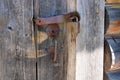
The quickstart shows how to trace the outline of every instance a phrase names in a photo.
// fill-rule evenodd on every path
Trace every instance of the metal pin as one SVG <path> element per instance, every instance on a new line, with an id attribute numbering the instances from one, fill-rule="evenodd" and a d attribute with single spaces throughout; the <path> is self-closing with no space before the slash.
<path id="1" fill-rule="evenodd" d="M 57 45 L 57 40 L 55 40 L 55 47 L 54 51 L 55 49 L 54 53 L 53 62 L 56 62 L 57 58 L 57 47 L 58 43 Z"/>

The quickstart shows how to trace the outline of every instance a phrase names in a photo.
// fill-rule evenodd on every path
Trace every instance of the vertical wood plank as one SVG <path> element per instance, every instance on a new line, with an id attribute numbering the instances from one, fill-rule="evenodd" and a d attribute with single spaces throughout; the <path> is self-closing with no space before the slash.
<path id="1" fill-rule="evenodd" d="M 34 56 L 35 52 L 35 48 L 34 41 L 33 43 L 31 37 L 33 34 L 33 26 L 32 22 L 33 10 L 33 0 L 0 0 L 0 80 L 36 80 L 36 68 L 35 61 L 34 59 L 30 59 Z"/>
<path id="2" fill-rule="evenodd" d="M 65 65 L 66 63 L 64 59 L 64 55 L 65 55 L 67 54 L 63 51 L 67 51 L 61 46 L 65 46 L 63 45 L 65 41 L 65 39 L 64 41 L 65 37 L 63 34 L 64 30 L 63 24 L 59 24 L 62 26 L 60 31 L 60 35 L 57 36 L 62 36 L 57 38 L 58 44 L 59 46 L 58 47 L 57 54 L 58 52 L 57 57 L 57 62 L 55 63 L 53 62 L 52 57 L 51 55 L 46 52 L 46 49 L 50 47 L 54 44 L 54 40 L 53 42 L 47 35 L 45 30 L 46 28 L 46 26 L 42 26 L 38 28 L 37 25 L 36 28 L 38 29 L 37 34 L 37 50 L 38 48 L 37 56 L 38 58 L 37 63 L 38 75 L 37 73 L 38 79 L 39 80 L 65 80 L 64 77 L 65 79 L 64 75 L 65 76 L 64 74 L 66 74 L 66 65 Z M 39 16 L 40 17 L 45 17 L 43 18 L 53 16 L 61 14 L 64 14 L 66 11 L 66 1 L 64 0 L 45 0 L 47 1 L 39 0 L 34 0 L 35 7 L 34 11 L 35 9 L 35 17 Z M 46 56 L 40 57 L 41 54 L 47 54 Z M 40 6 L 35 6 L 38 5 Z"/>
<path id="3" fill-rule="evenodd" d="M 75 31 L 75 26 L 79 26 L 77 25 L 78 23 L 77 24 L 71 23 L 74 24 L 73 27 L 74 28 L 70 27 L 73 25 L 68 24 L 67 25 L 67 33 L 68 31 L 67 38 L 67 43 L 68 47 L 67 45 L 68 49 L 68 53 L 67 58 L 68 58 L 67 63 L 67 79 L 65 80 L 76 80 L 75 76 L 76 78 L 75 74 L 76 70 L 76 40 L 77 36 L 73 37 L 75 38 L 72 37 L 73 33 L 75 34 L 74 29 Z M 77 11 L 77 0 L 72 1 L 74 0 L 67 0 L 67 12 L 70 12 Z M 72 30 L 70 31 L 69 32 L 70 28 L 73 29 L 73 32 Z"/>
<path id="4" fill-rule="evenodd" d="M 67 45 L 68 49 L 68 53 L 67 58 L 68 58 L 67 63 L 67 76 L 66 74 L 67 80 L 76 80 L 76 74 L 75 76 L 76 70 L 76 38 L 78 33 L 76 32 L 78 31 L 76 27 L 78 26 L 78 23 L 73 22 L 71 23 L 67 23 L 67 43 L 68 41 Z"/>
<path id="5" fill-rule="evenodd" d="M 78 11 L 79 11 L 81 16 L 80 25 L 80 33 L 78 37 L 77 46 L 78 44 L 77 49 L 77 64 L 76 69 L 77 67 L 76 72 L 76 80 L 103 80 L 103 53 L 104 49 L 103 51 L 104 44 L 103 46 L 104 42 L 104 0 L 78 0 Z"/>
<path id="6" fill-rule="evenodd" d="M 58 44 L 57 51 L 57 61 L 55 64 L 52 60 L 51 55 L 46 52 L 45 50 L 50 47 L 54 44 L 54 40 L 53 42 L 50 37 L 48 37 L 45 31 L 46 27 L 47 26 L 42 26 L 38 27 L 36 26 L 37 30 L 38 28 L 37 39 L 37 48 L 38 50 L 37 55 L 38 59 L 37 63 L 38 73 L 38 80 L 75 80 L 75 56 L 76 58 L 75 50 L 76 52 L 75 47 L 76 41 L 70 41 L 74 38 L 69 34 L 74 34 L 70 31 L 69 30 L 69 24 L 63 23 L 65 24 L 59 24 L 60 31 L 58 36 L 56 40 L 57 40 Z M 74 1 L 67 0 L 69 1 L 63 0 L 45 0 L 47 1 L 40 0 L 36 0 L 34 1 L 35 6 L 37 7 L 33 10 L 35 10 L 35 17 L 39 16 L 40 17 L 48 17 L 66 13 L 75 11 L 76 9 L 76 0 Z M 46 54 L 46 56 L 44 56 L 40 57 L 41 54 Z M 69 4 L 72 3 L 72 5 Z M 40 5 L 38 6 L 35 5 Z"/>

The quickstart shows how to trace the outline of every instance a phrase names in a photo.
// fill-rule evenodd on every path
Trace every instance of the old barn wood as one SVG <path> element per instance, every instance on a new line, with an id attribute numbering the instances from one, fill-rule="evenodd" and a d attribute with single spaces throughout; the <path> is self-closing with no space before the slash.
<path id="1" fill-rule="evenodd" d="M 77 80 L 103 80 L 103 55 L 104 51 L 103 53 L 104 35 L 104 0 L 78 0 L 78 10 L 80 13 L 81 18 L 80 23 L 80 33 L 78 37 L 77 46 L 77 53 L 76 57 L 77 62 L 75 63 L 77 63 L 76 76 Z"/>
<path id="2" fill-rule="evenodd" d="M 0 0 L 0 80 L 103 80 L 103 63 L 104 31 L 104 0 Z M 57 22 L 56 22 L 59 27 L 59 33 L 57 37 L 56 38 L 52 38 L 46 33 L 46 29 L 49 25 L 48 24 L 42 25 L 38 25 L 33 21 L 37 18 L 39 18 L 46 19 L 54 16 L 63 15 L 70 13 L 71 12 L 79 12 L 80 18 L 80 24 L 79 26 L 79 22 L 74 22 L 77 20 L 67 23 L 69 22 L 63 21 L 64 22 L 58 24 Z M 56 61 L 53 61 L 53 55 L 48 53 L 52 51 L 54 51 L 52 53 L 56 52 Z M 77 27 L 80 27 L 80 32 L 78 36 L 79 37 L 77 37 L 78 31 L 79 31 Z M 77 48 L 76 47 L 76 36 L 77 38 Z M 77 55 L 76 53 L 77 50 Z"/>
<path id="3" fill-rule="evenodd" d="M 33 0 L 0 0 L 0 80 L 36 80 L 36 60 L 32 59 L 28 59 L 28 57 L 31 57 L 36 54 L 35 51 L 35 42 L 34 44 L 31 40 L 31 35 L 34 35 L 33 22 L 32 24 L 33 12 Z"/>

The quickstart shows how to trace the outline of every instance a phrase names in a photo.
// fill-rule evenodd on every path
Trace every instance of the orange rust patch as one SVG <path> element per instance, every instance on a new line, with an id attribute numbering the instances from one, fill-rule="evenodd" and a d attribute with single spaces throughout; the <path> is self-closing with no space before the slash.
<path id="1" fill-rule="evenodd" d="M 107 30 L 107 34 L 120 34 L 120 21 L 115 21 L 111 22 Z"/>
<path id="2" fill-rule="evenodd" d="M 47 36 L 46 32 L 43 32 L 37 31 L 37 36 L 36 40 L 37 38 L 37 43 L 41 43 L 49 37 Z M 32 35 L 32 42 L 35 42 L 35 37 L 36 36 Z"/>
<path id="3" fill-rule="evenodd" d="M 107 3 L 120 3 L 120 0 L 106 0 Z"/>
<path id="4" fill-rule="evenodd" d="M 120 62 L 115 63 L 113 66 L 112 64 L 112 69 L 111 67 L 110 71 L 115 71 L 120 70 Z"/>

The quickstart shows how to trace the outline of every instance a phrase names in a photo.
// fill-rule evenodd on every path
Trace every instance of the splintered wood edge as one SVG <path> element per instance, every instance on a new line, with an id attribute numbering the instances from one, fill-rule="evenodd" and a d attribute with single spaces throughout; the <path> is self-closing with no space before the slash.
<path id="1" fill-rule="evenodd" d="M 120 67 L 118 68 L 114 68 L 107 71 L 108 72 L 115 72 L 120 71 Z"/>
<path id="2" fill-rule="evenodd" d="M 112 65 L 111 64 L 111 68 L 106 72 L 115 72 L 120 71 L 120 62 L 118 62 Z"/>

